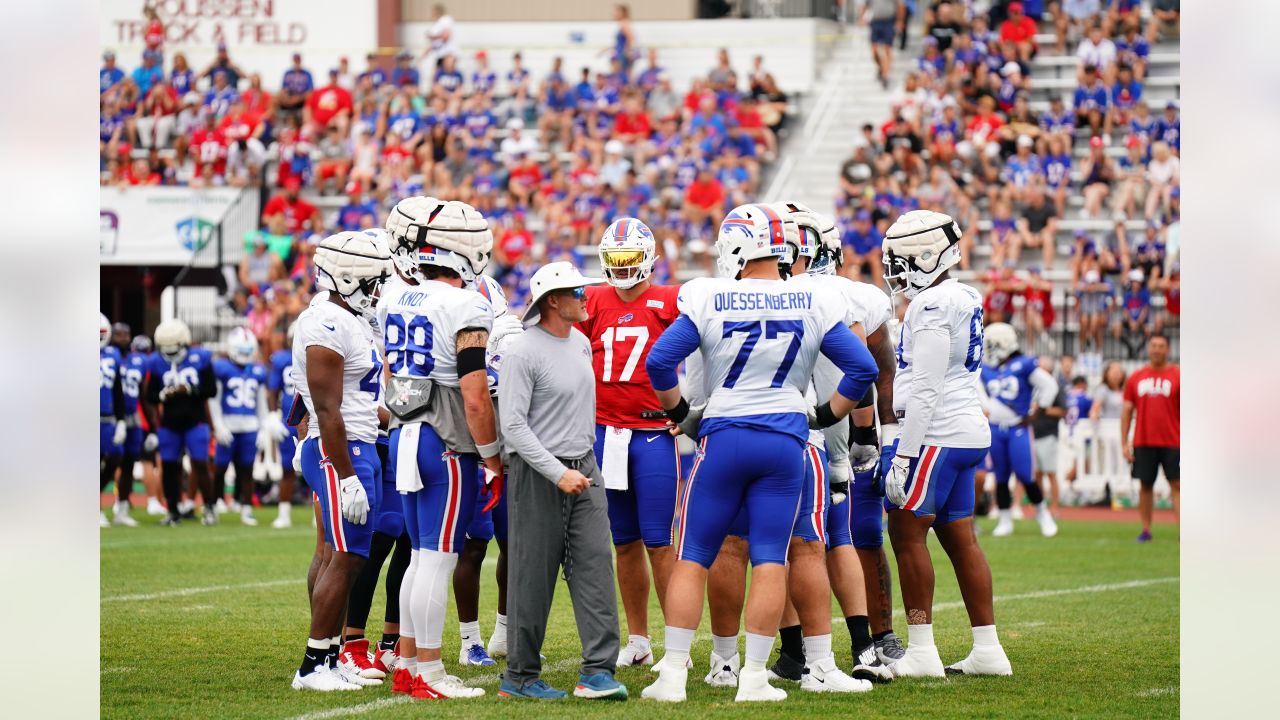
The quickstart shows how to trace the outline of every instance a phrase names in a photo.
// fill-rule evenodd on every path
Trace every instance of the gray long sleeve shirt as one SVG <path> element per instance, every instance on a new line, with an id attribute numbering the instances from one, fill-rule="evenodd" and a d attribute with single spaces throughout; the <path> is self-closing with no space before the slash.
<path id="1" fill-rule="evenodd" d="M 555 484 L 567 469 L 557 458 L 580 458 L 592 452 L 595 438 L 595 384 L 589 340 L 575 328 L 567 339 L 557 337 L 535 325 L 514 340 L 503 361 L 500 391 L 499 416 L 505 450 L 517 454 L 540 474 Z"/>

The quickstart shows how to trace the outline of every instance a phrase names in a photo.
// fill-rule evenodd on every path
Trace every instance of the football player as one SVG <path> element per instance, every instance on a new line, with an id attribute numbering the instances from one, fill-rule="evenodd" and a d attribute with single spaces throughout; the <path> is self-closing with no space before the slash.
<path id="1" fill-rule="evenodd" d="M 100 494 L 105 491 L 107 486 L 116 476 L 123 453 L 127 432 L 122 364 L 123 360 L 119 349 L 110 343 L 112 334 L 111 324 L 105 315 L 100 313 Z M 120 524 L 136 524 L 127 514 L 127 491 L 123 487 L 123 480 L 117 483 L 122 501 L 117 501 L 114 510 L 116 521 Z M 104 512 L 100 512 L 100 527 L 109 527 L 111 523 Z"/>
<path id="2" fill-rule="evenodd" d="M 235 465 L 235 488 L 233 502 L 239 504 L 242 524 L 252 526 L 258 524 L 252 513 L 254 487 L 252 473 L 256 455 L 260 445 L 267 446 L 271 441 L 266 397 L 267 369 L 257 361 L 258 345 L 256 337 L 245 327 L 234 327 L 226 340 L 227 357 L 213 360 L 213 370 L 217 385 L 214 401 L 210 403 L 210 419 L 216 443 L 214 485 L 221 497 L 228 467 Z"/>
<path id="3" fill-rule="evenodd" d="M 375 446 L 379 424 L 378 403 L 382 387 L 382 367 L 369 321 L 379 289 L 393 270 L 389 253 L 370 236 L 360 232 L 344 232 L 323 239 L 315 253 L 318 288 L 329 292 L 319 297 L 298 318 L 295 331 L 293 365 L 297 391 L 309 416 L 306 440 L 302 441 L 300 463 L 306 483 L 319 494 L 325 541 L 333 551 L 316 581 L 311 598 L 311 624 L 304 657 L 291 685 L 296 689 L 323 691 L 352 690 L 382 681 L 363 678 L 338 663 L 342 619 L 353 580 L 368 557 L 377 504 L 381 488 L 381 468 Z"/>
<path id="4" fill-rule="evenodd" d="M 391 375 L 386 405 L 402 424 L 390 450 L 395 458 L 397 490 L 405 497 L 404 514 L 414 513 L 419 556 L 409 600 L 417 655 L 409 694 L 416 699 L 471 698 L 483 695 L 485 690 L 467 686 L 446 671 L 440 656 L 448 587 L 475 510 L 478 489 L 473 480 L 481 463 L 492 480 L 484 489 L 492 506 L 500 498 L 502 470 L 493 405 L 489 397 L 486 351 L 494 313 L 488 300 L 465 288 L 486 266 L 493 244 L 487 221 L 471 206 L 458 201 L 443 203 L 424 197 L 412 197 L 398 203 L 386 220 L 392 243 L 412 241 L 422 283 L 389 297 L 383 327 L 387 360 Z"/>
<path id="5" fill-rule="evenodd" d="M 192 347 L 191 331 L 182 320 L 174 318 L 157 325 L 154 336 L 157 353 L 149 360 L 146 396 L 149 403 L 159 407 L 159 421 L 156 435 L 161 464 L 162 482 L 169 514 L 160 524 L 176 526 L 181 520 L 182 462 L 184 451 L 190 460 L 190 472 L 201 493 L 204 504 L 202 524 L 216 525 L 215 504 L 221 493 L 215 493 L 209 466 L 210 429 L 207 421 L 209 401 L 215 396 L 217 383 L 213 373 L 211 355 L 207 350 Z"/>
<path id="6" fill-rule="evenodd" d="M 787 692 L 769 685 L 766 665 L 785 602 L 786 560 L 804 475 L 803 453 L 810 423 L 828 428 L 850 413 L 876 376 L 874 360 L 843 323 L 839 298 L 830 297 L 828 288 L 789 288 L 779 273 L 778 259 L 787 253 L 782 217 L 767 205 L 743 205 L 731 211 L 721 225 L 717 241 L 719 278 L 696 279 L 683 287 L 676 302 L 681 314 L 650 351 L 646 367 L 663 409 L 682 431 L 699 440 L 699 454 L 681 500 L 676 558 L 666 597 L 665 653 L 658 680 L 643 691 L 642 697 L 666 701 L 685 700 L 689 652 L 701 614 L 707 573 L 736 516 L 744 507 L 750 519 L 748 540 L 753 572 L 746 602 L 746 657 L 739 679 L 736 701 L 782 701 Z M 677 384 L 676 367 L 698 348 L 703 354 L 706 386 L 713 388 L 705 406 L 692 411 Z M 819 352 L 833 360 L 845 376 L 831 399 L 814 410 L 803 397 Z"/>
<path id="7" fill-rule="evenodd" d="M 676 305 L 678 286 L 654 285 L 650 278 L 656 259 L 656 245 L 651 229 L 638 219 L 625 217 L 615 220 L 602 235 L 597 251 L 607 284 L 586 287 L 587 319 L 576 326 L 591 341 L 593 369 L 596 377 L 596 439 L 594 451 L 605 482 L 612 538 L 615 548 L 619 588 L 629 631 L 628 642 L 620 651 L 616 666 L 650 665 L 654 662 L 648 628 L 650 564 L 661 608 L 673 561 L 672 528 L 679 474 L 679 457 L 675 442 L 651 386 L 644 365 L 650 348 L 679 315 Z"/>
<path id="8" fill-rule="evenodd" d="M 987 412 L 991 431 L 991 457 L 996 483 L 996 494 L 999 519 L 992 535 L 998 537 L 1011 535 L 1014 529 L 1011 506 L 1010 474 L 1017 477 L 1034 509 L 1043 536 L 1056 536 L 1058 529 L 1033 473 L 1034 441 L 1031 425 L 1054 400 L 1058 387 L 1052 375 L 1040 368 L 1037 358 L 1020 352 L 1016 330 L 1008 323 L 991 323 L 984 330 L 981 382 L 983 406 Z"/>
<path id="9" fill-rule="evenodd" d="M 908 625 L 908 646 L 905 656 L 893 666 L 895 677 L 934 677 L 950 673 L 1010 675 L 1011 667 L 997 637 L 993 611 L 991 571 L 973 532 L 974 472 L 990 447 L 990 429 L 983 414 L 976 376 L 982 363 L 983 329 L 982 295 L 950 277 L 949 269 L 959 263 L 961 229 L 949 215 L 918 209 L 899 216 L 882 241 L 886 283 L 909 300 L 897 348 L 898 370 L 895 378 L 894 407 L 902 429 L 893 447 L 893 460 L 883 468 L 890 537 L 896 555 Z M 933 638 L 932 615 L 934 572 L 926 541 L 932 527 L 954 567 L 973 630 L 974 646 L 969 656 L 944 670 Z"/>
<path id="10" fill-rule="evenodd" d="M 281 466 L 281 479 L 279 489 L 278 516 L 271 526 L 276 529 L 292 528 L 291 513 L 291 502 L 295 491 L 296 477 L 292 462 L 296 449 L 296 438 L 293 430 L 284 424 L 284 415 L 292 410 L 296 394 L 296 384 L 292 372 L 293 357 L 291 348 L 294 338 L 296 323 L 289 325 L 286 336 L 287 345 L 271 354 L 269 372 L 266 385 L 267 389 L 266 402 L 269 411 L 265 427 L 278 441 L 278 450 Z"/>
<path id="11" fill-rule="evenodd" d="M 130 352 L 125 358 L 126 405 L 128 403 L 129 385 L 136 378 L 136 401 L 139 413 L 138 427 L 127 431 L 125 445 L 125 465 L 131 460 L 141 459 L 143 463 L 143 479 L 147 497 L 147 514 L 151 516 L 163 516 L 168 513 L 161 501 L 163 495 L 155 456 L 158 443 L 154 430 L 157 426 L 154 407 L 145 401 L 144 389 L 147 378 L 148 367 L 154 354 L 151 338 L 145 335 L 137 335 L 130 341 Z M 131 469 L 126 476 L 131 476 Z M 134 450 L 138 451 L 131 456 Z"/>
<path id="12" fill-rule="evenodd" d="M 128 323 L 117 322 L 112 325 L 111 343 L 121 354 L 120 376 L 122 385 L 126 428 L 125 438 L 121 449 L 119 473 L 116 478 L 118 500 L 115 505 L 113 521 L 117 524 L 133 527 L 138 524 L 129 514 L 129 496 L 132 491 L 135 465 L 142 454 L 143 439 L 140 410 L 141 385 L 144 377 L 147 357 L 145 353 L 137 353 L 131 350 L 132 333 Z M 149 341 L 145 336 L 141 338 L 146 341 L 149 349 Z"/>

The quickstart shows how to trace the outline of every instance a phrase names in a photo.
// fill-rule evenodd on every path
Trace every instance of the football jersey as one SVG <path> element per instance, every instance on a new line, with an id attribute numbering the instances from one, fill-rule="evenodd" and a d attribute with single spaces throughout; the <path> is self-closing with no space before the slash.
<path id="1" fill-rule="evenodd" d="M 215 394 L 216 382 L 212 372 L 211 354 L 203 348 L 190 348 L 180 362 L 171 365 L 158 351 L 149 358 L 147 369 L 150 398 L 155 399 L 160 390 L 186 385 L 191 389 L 187 394 L 170 396 L 162 402 L 161 426 L 181 430 L 206 421 L 205 401 Z"/>
<path id="2" fill-rule="evenodd" d="M 847 304 L 829 288 L 817 285 L 798 287 L 786 280 L 698 278 L 682 286 L 677 301 L 681 313 L 687 316 L 698 330 L 704 367 L 704 380 L 710 391 L 703 422 L 705 433 L 722 426 L 744 424 L 739 422 L 715 422 L 719 418 L 758 418 L 759 424 L 784 433 L 794 429 L 801 441 L 808 437 L 804 392 L 809 384 L 824 336 L 848 317 Z M 780 419 L 778 415 L 798 414 L 798 427 L 793 428 L 795 417 Z"/>
<path id="3" fill-rule="evenodd" d="M 252 432 L 258 430 L 259 394 L 266 388 L 267 372 L 264 366 L 256 362 L 241 366 L 226 358 L 218 358 L 213 363 L 214 374 L 220 389 L 219 405 L 224 423 L 232 433 Z"/>
<path id="4" fill-rule="evenodd" d="M 492 329 L 493 311 L 489 301 L 478 293 L 449 285 L 440 281 L 428 280 L 416 286 L 407 286 L 388 296 L 388 303 L 378 309 L 386 315 L 378 319 L 384 333 L 386 360 L 392 375 L 397 377 L 428 378 L 439 386 L 458 388 L 456 337 L 459 331 L 469 328 L 483 329 L 487 332 Z"/>
<path id="5" fill-rule="evenodd" d="M 663 422 L 641 419 L 641 412 L 662 410 L 650 382 L 644 363 L 649 350 L 666 328 L 680 315 L 677 306 L 678 286 L 653 285 L 631 303 L 624 302 L 611 285 L 587 286 L 586 303 L 587 319 L 576 325 L 591 342 L 593 371 L 596 379 L 596 422 L 602 425 L 625 428 L 653 428 L 662 426 Z"/>
<path id="6" fill-rule="evenodd" d="M 976 290 L 951 279 L 922 291 L 911 302 L 906 312 L 897 349 L 898 366 L 894 384 L 894 411 L 903 426 L 899 449 L 905 456 L 917 457 L 920 449 L 917 443 L 947 447 L 970 448 L 990 446 L 990 428 L 982 409 L 976 375 L 980 371 L 983 339 L 982 297 Z M 915 428 L 907 408 L 919 396 L 913 397 L 918 361 L 915 352 L 915 336 L 919 331 L 944 331 L 950 340 L 941 390 L 926 428 Z"/>
<path id="7" fill-rule="evenodd" d="M 100 415 L 104 417 L 114 415 L 116 411 L 114 400 L 114 389 L 116 382 L 120 379 L 122 360 L 119 350 L 115 346 L 109 345 L 100 349 Z"/>
<path id="8" fill-rule="evenodd" d="M 374 346 L 373 335 L 369 323 L 335 304 L 322 299 L 314 302 L 298 318 L 295 324 L 293 350 L 293 370 L 297 392 L 312 417 L 308 430 L 308 437 L 319 437 L 320 432 L 314 405 L 307 382 L 307 349 L 312 346 L 328 348 L 344 358 L 341 412 L 349 441 L 376 442 L 378 437 L 378 403 L 381 392 L 382 363 Z"/>
<path id="9" fill-rule="evenodd" d="M 267 380 L 267 390 L 280 393 L 278 406 L 283 416 L 287 417 L 293 405 L 296 392 L 296 383 L 292 372 L 293 358 L 292 350 L 282 349 L 274 352 L 270 359 L 270 369 Z"/>
<path id="10" fill-rule="evenodd" d="M 124 395 L 124 412 L 127 419 L 133 416 L 138 412 L 143 381 L 145 378 L 150 355 L 131 351 L 125 358 L 122 365 L 121 376 Z"/>
<path id="11" fill-rule="evenodd" d="M 981 379 L 988 397 L 994 402 L 987 403 L 990 422 L 996 425 L 1017 423 L 1030 414 L 1033 405 L 1044 407 L 1052 404 L 1052 398 L 1045 402 L 1045 395 L 1049 393 L 1056 394 L 1057 386 L 1053 378 L 1039 367 L 1037 359 L 1031 355 L 1016 354 L 997 368 L 984 364 L 981 371 Z"/>

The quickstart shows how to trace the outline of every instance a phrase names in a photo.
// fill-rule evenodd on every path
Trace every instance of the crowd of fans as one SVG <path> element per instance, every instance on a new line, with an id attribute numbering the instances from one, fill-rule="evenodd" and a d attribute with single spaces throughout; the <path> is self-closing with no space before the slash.
<path id="1" fill-rule="evenodd" d="M 1145 21 L 1138 0 L 982 3 L 941 0 L 923 8 L 923 51 L 892 100 L 891 113 L 880 126 L 864 125 L 839 176 L 838 218 L 845 240 L 845 271 L 855 278 L 880 280 L 880 239 L 897 214 L 924 206 L 954 215 L 966 230 L 962 269 L 977 272 L 987 298 L 987 321 L 1018 321 L 1032 344 L 1063 315 L 1051 302 L 1052 279 L 1067 280 L 1084 349 L 1100 350 L 1105 332 L 1121 340 L 1136 358 L 1146 337 L 1179 319 L 1180 117 L 1176 101 L 1151 107 L 1143 97 L 1152 44 L 1178 31 L 1178 3 L 1157 0 Z M 1040 53 L 1067 55 L 1075 42 L 1075 91 L 1051 96 L 1047 112 L 1033 111 L 1028 94 L 1037 82 L 1034 60 Z M 1061 223 L 1074 209 L 1073 198 L 1082 206 L 1073 215 L 1111 228 L 1105 231 L 1076 231 L 1069 256 L 1054 241 Z M 1056 38 L 1055 48 L 1038 48 L 1036 37 L 1043 32 Z M 1078 143 L 1089 149 L 1082 161 L 1072 156 Z M 1036 263 L 1020 271 L 1020 259 L 1030 256 Z M 1111 156 L 1112 147 L 1124 149 L 1119 160 Z"/>
<path id="2" fill-rule="evenodd" d="M 733 70 L 727 50 L 720 50 L 716 65 L 686 88 L 675 88 L 655 49 L 642 56 L 633 48 L 625 7 L 618 6 L 619 41 L 605 69 L 567 68 L 559 57 L 546 69 L 526 68 L 517 51 L 502 76 L 491 69 L 485 50 L 463 59 L 449 42 L 430 41 L 447 51 L 428 52 L 435 75 L 425 78 L 408 51 L 396 56 L 390 68 L 373 52 L 359 72 L 342 62 L 319 79 L 296 54 L 275 91 L 265 90 L 262 77 L 239 67 L 222 44 L 208 67 L 192 69 L 181 51 L 166 55 L 160 31 L 144 52 L 139 66 L 126 75 L 108 50 L 101 71 L 101 182 L 115 185 L 268 186 L 261 227 L 247 238 L 235 303 L 256 330 L 285 324 L 296 316 L 311 288 L 313 244 L 329 232 L 378 226 L 396 200 L 416 193 L 466 201 L 485 213 L 494 232 L 494 267 L 516 307 L 522 305 L 528 277 L 542 262 L 576 258 L 579 246 L 594 244 L 615 216 L 643 216 L 661 245 L 657 280 L 670 279 L 673 262 L 711 267 L 710 247 L 723 212 L 755 197 L 762 165 L 776 157 L 778 133 L 786 121 L 787 98 L 757 55 L 747 78 Z M 310 202 L 317 194 L 342 200 Z"/>

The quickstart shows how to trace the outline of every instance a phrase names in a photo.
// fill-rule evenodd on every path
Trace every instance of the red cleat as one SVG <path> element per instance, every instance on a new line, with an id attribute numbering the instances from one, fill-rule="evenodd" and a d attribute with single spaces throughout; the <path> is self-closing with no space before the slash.
<path id="1" fill-rule="evenodd" d="M 368 652 L 369 644 L 368 638 L 346 642 L 343 648 L 338 661 L 345 663 L 361 677 L 371 679 L 385 679 L 385 673 L 382 668 L 374 665 L 370 660 Z"/>
<path id="2" fill-rule="evenodd" d="M 391 691 L 396 694 L 410 694 L 413 692 L 415 677 L 405 668 L 396 668 L 393 674 L 393 679 Z"/>
<path id="3" fill-rule="evenodd" d="M 445 699 L 445 696 L 435 690 L 423 680 L 422 676 L 414 676 L 412 683 L 411 697 L 415 699 L 424 699 L 428 700 Z"/>
<path id="4" fill-rule="evenodd" d="M 375 653 L 372 665 L 376 668 L 382 669 L 388 672 L 394 672 L 399 656 L 392 650 L 378 649 Z"/>

